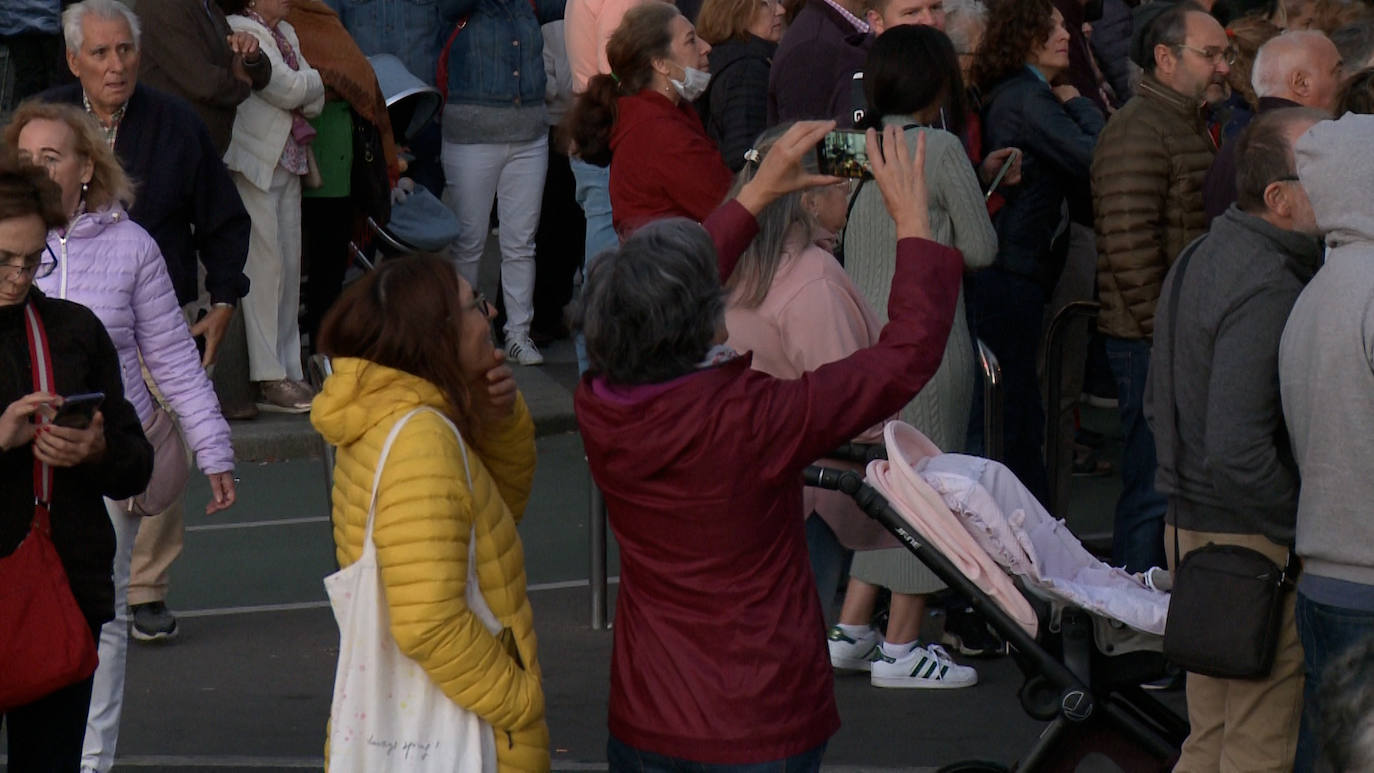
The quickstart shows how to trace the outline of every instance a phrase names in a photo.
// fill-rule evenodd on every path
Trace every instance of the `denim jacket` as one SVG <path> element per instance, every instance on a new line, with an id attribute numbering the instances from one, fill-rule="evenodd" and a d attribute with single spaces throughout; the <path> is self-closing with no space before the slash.
<path id="1" fill-rule="evenodd" d="M 441 48 L 447 41 L 459 19 L 468 16 L 467 26 L 455 37 L 448 58 L 448 103 L 518 107 L 543 103 L 546 80 L 543 62 L 541 24 L 563 18 L 566 0 L 438 0 L 442 22 L 438 42 Z"/>
<path id="2" fill-rule="evenodd" d="M 452 30 L 442 22 L 437 0 L 323 0 L 337 12 L 343 24 L 366 56 L 387 53 L 397 56 L 411 73 L 431 85 L 435 85 L 441 29 Z"/>
<path id="3" fill-rule="evenodd" d="M 0 36 L 7 36 L 36 33 L 53 35 L 61 33 L 60 22 L 61 6 L 58 0 L 6 0 L 0 4 L 4 6 L 4 12 L 0 14 Z"/>

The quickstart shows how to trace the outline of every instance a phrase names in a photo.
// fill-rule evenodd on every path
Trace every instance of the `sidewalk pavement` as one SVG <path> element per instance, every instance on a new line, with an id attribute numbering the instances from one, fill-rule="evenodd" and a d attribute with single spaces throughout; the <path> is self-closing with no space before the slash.
<path id="1" fill-rule="evenodd" d="M 577 367 L 574 347 L 570 339 L 554 343 L 543 349 L 547 363 L 537 367 L 511 366 L 520 389 L 534 418 L 536 437 L 576 431 L 572 394 L 577 384 Z M 269 462 L 289 459 L 314 458 L 321 455 L 323 441 L 311 425 L 308 414 L 286 414 L 263 412 L 253 420 L 229 421 L 236 458 L 240 462 Z"/>

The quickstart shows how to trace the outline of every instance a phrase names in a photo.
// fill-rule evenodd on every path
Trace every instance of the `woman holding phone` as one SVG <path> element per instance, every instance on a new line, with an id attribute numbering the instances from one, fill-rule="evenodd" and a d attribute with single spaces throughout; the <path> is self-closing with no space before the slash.
<path id="1" fill-rule="evenodd" d="M 629 10 L 605 47 L 612 73 L 593 76 L 565 122 L 580 158 L 589 163 L 610 166 L 610 195 L 614 225 L 622 240 L 643 224 L 659 219 L 683 215 L 699 222 L 719 206 L 731 185 L 731 175 L 714 141 L 709 138 L 692 103 L 705 92 L 710 80 L 708 54 L 712 47 L 697 37 L 693 25 L 671 4 L 653 2 Z"/>
<path id="2" fill-rule="evenodd" d="M 876 127 L 899 126 L 909 148 L 923 135 L 927 140 L 926 170 L 932 240 L 961 251 L 967 273 L 988 267 L 996 256 L 997 240 L 976 173 L 960 141 L 965 105 L 965 90 L 955 49 L 943 31 L 922 24 L 889 27 L 875 42 L 864 66 L 865 122 Z M 846 545 L 856 550 L 839 622 L 828 631 L 832 666 L 869 672 L 873 686 L 905 688 L 943 688 L 971 686 L 977 682 L 976 670 L 963 666 L 929 670 L 931 660 L 949 665 L 949 656 L 940 645 L 917 640 L 929 595 L 946 588 L 920 561 L 885 533 L 868 543 Z M 942 360 L 934 377 L 901 412 L 901 419 L 921 430 L 944 452 L 962 452 L 974 392 L 975 348 L 967 326 L 962 286 Z M 895 259 L 894 220 L 885 210 L 879 192 L 866 185 L 857 196 L 845 236 L 845 268 L 880 320 L 886 322 Z M 890 616 L 885 638 L 869 625 L 880 588 L 892 591 Z"/>
<path id="3" fill-rule="evenodd" d="M 1056 235 L 1068 233 L 1067 215 L 1075 212 L 1091 226 L 1089 188 L 1092 153 L 1105 120 L 1095 104 L 1071 86 L 1050 86 L 1069 66 L 1069 35 L 1060 12 L 1047 0 L 995 4 L 990 12 L 982 48 L 973 75 L 984 97 L 982 119 L 985 146 L 1022 148 L 1021 184 L 1000 189 L 1007 201 L 994 220 L 1000 246 L 992 268 L 969 278 L 966 289 L 972 333 L 991 347 L 1003 371 L 1005 400 L 1003 420 L 1005 463 L 1043 503 L 1049 490 L 1043 455 L 1044 416 L 1036 368 L 1045 306 L 1063 268 L 1067 240 L 1056 241 Z M 981 406 L 977 406 L 969 425 L 970 437 L 982 438 Z"/>
<path id="4" fill-rule="evenodd" d="M 36 516 L 35 461 L 52 468 L 51 508 L 51 537 L 75 602 L 89 627 L 92 647 L 102 625 L 114 617 L 114 588 L 110 570 L 116 540 L 101 496 L 125 499 L 145 489 L 153 466 L 153 455 L 133 406 L 125 398 L 117 353 L 98 317 L 81 305 L 48 297 L 34 286 L 35 277 L 49 275 L 59 267 L 45 240 L 49 231 L 67 223 L 59 190 L 42 168 L 21 160 L 12 146 L 0 146 L 0 407 L 0 562 L 4 562 L 28 538 Z M 9 767 L 13 770 L 78 771 L 93 680 L 89 675 L 23 705 L 3 710 L 0 722 L 7 730 Z M 103 403 L 84 430 L 46 423 L 63 400 L 56 394 L 35 390 L 28 328 L 30 308 L 42 322 L 53 373 L 53 391 L 59 394 L 104 393 Z M 10 688 L 29 664 L 6 662 L 0 670 L 0 687 Z"/>
<path id="5" fill-rule="evenodd" d="M 118 544 L 113 565 L 116 617 L 101 631 L 100 665 L 92 698 L 86 764 L 107 771 L 113 763 L 122 699 L 130 615 L 127 598 L 132 550 L 142 516 L 156 515 L 179 504 L 185 493 L 187 470 L 183 430 L 213 493 L 206 514 L 229 508 L 235 501 L 234 458 L 229 429 L 176 299 L 164 260 L 151 236 L 127 216 L 126 207 L 132 204 L 131 184 L 92 118 L 76 106 L 30 102 L 20 105 L 5 132 L 6 142 L 44 167 L 61 189 L 62 208 L 70 221 L 48 233 L 48 246 L 59 259 L 57 270 L 36 283 L 49 296 L 78 302 L 94 311 L 113 341 L 118 352 L 124 388 L 156 453 L 155 473 L 147 491 L 132 500 L 106 501 Z M 177 419 L 161 407 L 144 382 L 144 367 Z"/>

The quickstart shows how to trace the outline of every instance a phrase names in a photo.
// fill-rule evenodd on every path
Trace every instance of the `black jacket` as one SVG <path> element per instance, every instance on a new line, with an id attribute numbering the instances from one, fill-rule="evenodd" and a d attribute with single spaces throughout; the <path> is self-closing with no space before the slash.
<path id="1" fill-rule="evenodd" d="M 152 473 L 153 449 L 144 436 L 135 408 L 125 400 L 118 355 L 100 320 L 88 309 L 72 302 L 46 298 L 35 287 L 29 294 L 44 324 L 52 354 L 56 392 L 65 395 L 102 391 L 106 451 L 100 462 L 55 469 L 51 520 L 53 540 L 77 602 L 88 621 L 94 626 L 114 618 L 112 565 L 116 538 L 101 496 L 122 500 L 144 491 Z M 34 512 L 33 459 L 31 443 L 0 453 L 0 556 L 9 556 L 26 537 Z M 34 391 L 23 304 L 0 307 L 0 408 Z"/>
<path id="2" fill-rule="evenodd" d="M 1158 464 L 1155 487 L 1170 497 L 1169 520 L 1186 529 L 1209 532 L 1262 534 L 1279 544 L 1292 544 L 1298 503 L 1299 478 L 1281 406 L 1278 362 L 1280 339 L 1292 307 L 1322 262 L 1322 248 L 1317 238 L 1278 228 L 1233 206 L 1214 222 L 1191 255 L 1177 298 L 1172 289 L 1182 260 L 1176 261 L 1164 282 L 1156 310 L 1151 365 L 1143 406 L 1155 437 Z"/>
<path id="3" fill-rule="evenodd" d="M 136 185 L 136 199 L 129 216 L 152 235 L 162 253 L 180 304 L 187 304 L 198 296 L 196 261 L 198 256 L 206 271 L 205 286 L 214 302 L 235 303 L 248 292 L 249 279 L 243 274 L 252 222 L 203 122 L 184 100 L 139 83 L 135 89 L 118 130 L 115 153 Z M 50 90 L 41 96 L 45 101 L 83 105 L 83 93 L 80 82 Z"/>
<path id="4" fill-rule="evenodd" d="M 859 31 L 837 11 L 822 0 L 807 0 L 805 5 L 787 29 L 779 43 L 770 72 L 768 120 L 769 125 L 787 121 L 836 118 L 849 112 L 851 101 L 849 83 L 854 72 L 862 69 L 873 40 L 873 35 Z"/>
<path id="5" fill-rule="evenodd" d="M 1087 205 L 1087 222 L 1091 222 L 1090 169 L 1097 138 L 1106 121 L 1091 100 L 1081 96 L 1061 105 L 1047 83 L 1025 67 L 998 83 L 986 97 L 982 114 L 983 148 L 1017 147 L 1023 151 L 1021 184 L 1002 188 L 1006 203 L 993 220 L 1000 242 L 995 267 L 1040 282 L 1048 293 L 1052 289 L 1062 266 L 1051 259 L 1051 245 L 1064 220 L 1065 204 Z"/>
<path id="6" fill-rule="evenodd" d="M 1114 92 L 1116 106 L 1122 105 L 1132 97 L 1130 49 L 1133 27 L 1133 19 L 1130 6 L 1123 0 L 1104 0 L 1102 18 L 1093 23 L 1093 32 L 1089 43 L 1103 73 Z"/>
<path id="7" fill-rule="evenodd" d="M 1237 169 L 1235 153 L 1237 136 L 1221 145 L 1204 180 L 1203 187 L 1203 200 L 1208 219 L 1212 220 L 1220 216 L 1237 200 L 1238 194 L 1236 178 Z M 1300 106 L 1296 103 L 1279 97 L 1259 98 L 1256 115 L 1277 109 Z"/>
<path id="8" fill-rule="evenodd" d="M 716 143 L 726 164 L 732 172 L 738 172 L 744 163 L 744 155 L 767 125 L 768 83 L 772 57 L 777 48 L 775 43 L 750 35 L 747 40 L 727 40 L 712 48 L 709 54 L 711 80 L 708 90 L 698 101 L 697 106 L 707 133 Z"/>

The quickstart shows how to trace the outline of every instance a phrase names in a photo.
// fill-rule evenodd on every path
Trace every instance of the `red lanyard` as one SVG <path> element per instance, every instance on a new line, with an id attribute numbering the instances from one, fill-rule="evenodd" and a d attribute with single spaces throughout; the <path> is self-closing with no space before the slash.
<path id="1" fill-rule="evenodd" d="M 53 393 L 55 380 L 52 366 L 51 355 L 45 329 L 41 319 L 32 302 L 25 304 L 26 325 L 29 347 L 34 390 L 38 392 Z M 41 516 L 46 516 L 50 507 L 53 479 L 53 471 L 49 465 L 34 458 L 34 491 L 36 512 Z M 48 418 L 40 412 L 36 414 L 37 424 L 41 426 L 49 423 Z"/>

